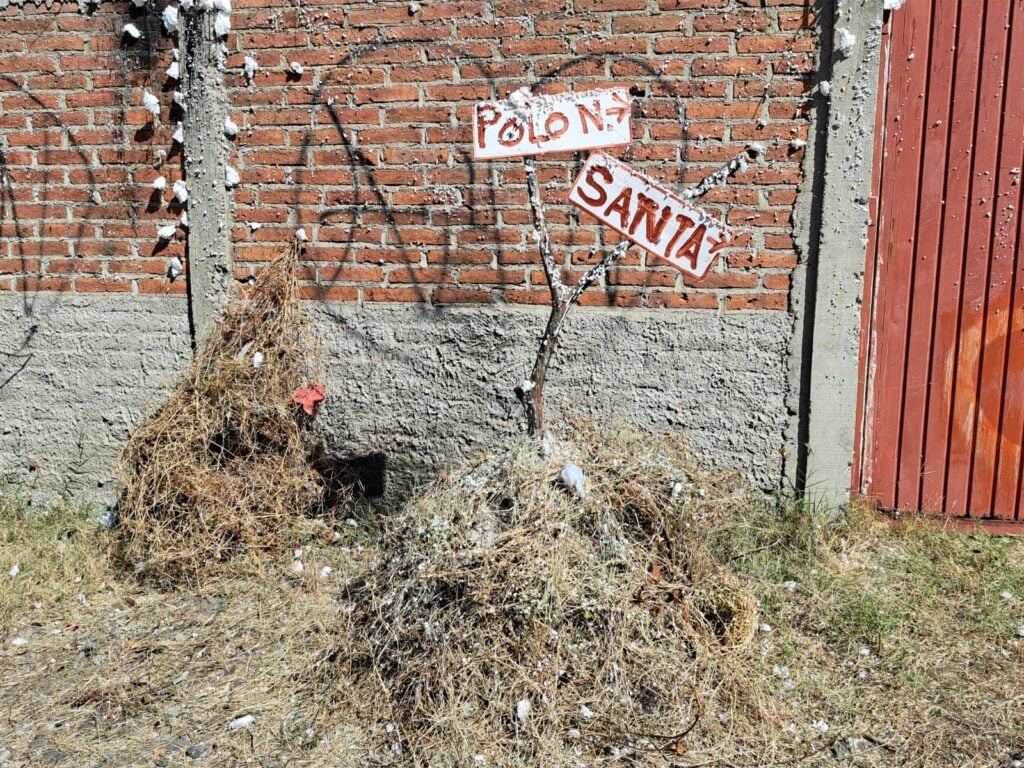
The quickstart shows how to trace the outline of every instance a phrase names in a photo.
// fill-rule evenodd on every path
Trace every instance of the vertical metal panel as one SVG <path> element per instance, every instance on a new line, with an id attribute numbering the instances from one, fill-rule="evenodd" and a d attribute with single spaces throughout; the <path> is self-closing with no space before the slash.
<path id="1" fill-rule="evenodd" d="M 869 317 L 866 330 L 862 453 L 857 458 L 857 488 L 885 508 L 920 509 L 955 516 L 1023 520 L 1024 482 L 1022 440 L 1024 436 L 1024 276 L 1021 166 L 1024 162 L 1024 0 L 911 0 L 891 16 L 881 160 L 876 169 L 877 208 L 870 239 Z"/>

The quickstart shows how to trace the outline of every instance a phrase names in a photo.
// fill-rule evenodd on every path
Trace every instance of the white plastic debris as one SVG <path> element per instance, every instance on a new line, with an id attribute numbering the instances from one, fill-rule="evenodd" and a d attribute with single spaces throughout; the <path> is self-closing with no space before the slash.
<path id="1" fill-rule="evenodd" d="M 152 183 L 152 188 L 155 190 L 164 190 L 167 184 L 166 179 L 163 175 L 159 175 Z"/>
<path id="2" fill-rule="evenodd" d="M 304 563 L 300 560 L 295 560 L 292 565 L 292 571 L 298 574 L 304 572 Z"/>
<path id="3" fill-rule="evenodd" d="M 229 33 L 231 29 L 231 18 L 229 14 L 221 12 L 217 12 L 214 22 L 214 27 L 216 35 L 220 38 L 226 37 Z"/>
<path id="4" fill-rule="evenodd" d="M 17 577 L 20 572 L 20 565 L 16 563 L 10 569 L 8 573 L 11 578 Z"/>
<path id="5" fill-rule="evenodd" d="M 584 473 L 575 463 L 569 462 L 563 468 L 560 473 L 559 477 L 562 483 L 568 488 L 574 489 L 580 498 L 585 498 L 586 494 Z"/>
<path id="6" fill-rule="evenodd" d="M 169 241 L 175 238 L 177 228 L 175 225 L 168 225 L 158 229 L 157 236 L 160 241 Z"/>
<path id="7" fill-rule="evenodd" d="M 289 70 L 294 74 L 300 76 L 303 74 L 303 69 L 302 65 L 298 62 L 292 61 L 289 66 Z"/>
<path id="8" fill-rule="evenodd" d="M 160 112 L 160 104 L 158 99 L 146 88 L 143 95 L 143 106 L 154 116 L 159 116 Z"/>
<path id="9" fill-rule="evenodd" d="M 765 623 L 758 624 L 758 631 L 765 633 L 770 633 L 773 631 L 773 627 L 769 624 Z"/>
<path id="10" fill-rule="evenodd" d="M 811 727 L 812 729 L 821 733 L 826 733 L 829 729 L 829 725 L 826 721 L 822 720 L 817 720 L 811 723 Z"/>
<path id="11" fill-rule="evenodd" d="M 782 582 L 782 586 L 790 592 L 795 593 L 799 588 L 799 582 L 791 580 Z"/>
<path id="12" fill-rule="evenodd" d="M 168 261 L 167 275 L 171 281 L 175 280 L 178 276 L 182 274 L 183 269 L 183 265 L 181 261 L 178 257 L 173 257 Z"/>
<path id="13" fill-rule="evenodd" d="M 11 644 L 17 647 L 21 647 L 26 645 L 28 641 L 24 638 L 20 637 L 16 637 L 11 640 Z"/>
<path id="14" fill-rule="evenodd" d="M 1005 601 L 1011 601 L 1014 599 L 1014 595 L 1010 592 L 1005 590 L 1000 593 L 1000 597 Z"/>
<path id="15" fill-rule="evenodd" d="M 304 242 L 308 241 L 308 236 L 303 228 L 300 228 L 295 231 L 295 239 L 299 242 Z"/>
<path id="16" fill-rule="evenodd" d="M 123 29 L 123 33 L 135 40 L 141 39 L 142 34 L 136 25 L 130 23 L 125 25 Z"/>
<path id="17" fill-rule="evenodd" d="M 225 167 L 225 184 L 227 188 L 235 188 L 240 182 L 240 177 L 236 169 L 231 166 L 227 165 Z"/>
<path id="18" fill-rule="evenodd" d="M 671 497 L 676 498 L 681 495 L 685 488 L 684 482 L 678 481 L 673 484 L 671 491 Z"/>
<path id="19" fill-rule="evenodd" d="M 181 205 L 187 202 L 189 196 L 186 182 L 183 180 L 178 180 L 173 183 L 172 188 L 175 198 Z"/>
<path id="20" fill-rule="evenodd" d="M 1024 637 L 1024 624 L 1022 624 L 1017 627 L 1016 633 L 1018 637 Z"/>
<path id="21" fill-rule="evenodd" d="M 244 60 L 243 69 L 247 83 L 251 85 L 253 83 L 255 74 L 259 67 L 255 59 L 250 56 L 246 56 Z"/>
<path id="22" fill-rule="evenodd" d="M 264 356 L 262 352 L 258 351 L 253 354 L 252 359 L 252 363 L 253 367 L 257 369 L 261 367 L 264 361 Z"/>
<path id="23" fill-rule="evenodd" d="M 594 714 L 592 710 L 584 704 L 580 704 L 580 713 L 582 717 L 587 718 L 592 718 Z"/>
<path id="24" fill-rule="evenodd" d="M 840 52 L 844 55 L 848 55 L 856 43 L 857 37 L 846 28 L 839 28 L 837 31 L 837 45 Z"/>
<path id="25" fill-rule="evenodd" d="M 180 76 L 180 69 L 178 61 L 172 61 L 172 62 L 165 71 L 166 76 L 171 79 L 178 80 Z"/>
<path id="26" fill-rule="evenodd" d="M 232 138 L 238 134 L 239 129 L 237 124 L 232 120 L 230 116 L 226 116 L 223 127 L 223 132 L 227 137 Z"/>
<path id="27" fill-rule="evenodd" d="M 326 579 L 330 577 L 333 572 L 333 568 L 329 566 L 323 566 L 319 572 L 319 577 L 322 579 Z"/>
<path id="28" fill-rule="evenodd" d="M 173 141 L 179 144 L 184 144 L 184 134 L 182 122 L 178 122 L 175 130 L 172 136 Z"/>
<path id="29" fill-rule="evenodd" d="M 246 715 L 237 718 L 231 721 L 228 726 L 228 730 L 237 730 L 248 727 L 255 722 L 255 717 L 251 715 Z"/>
<path id="30" fill-rule="evenodd" d="M 532 709 L 532 705 L 528 699 L 522 699 L 517 703 L 516 710 L 516 714 L 517 720 L 521 723 L 525 723 L 525 722 L 529 716 Z"/>
<path id="31" fill-rule="evenodd" d="M 176 6 L 169 5 L 164 8 L 162 15 L 163 26 L 166 34 L 168 35 L 172 35 L 177 31 L 178 21 L 178 11 Z"/>

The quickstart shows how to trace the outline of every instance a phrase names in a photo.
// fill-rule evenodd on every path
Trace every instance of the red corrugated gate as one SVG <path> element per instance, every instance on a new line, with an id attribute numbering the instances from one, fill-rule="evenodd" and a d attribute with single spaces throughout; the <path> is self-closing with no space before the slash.
<path id="1" fill-rule="evenodd" d="M 891 14 L 884 34 L 878 140 L 876 146 L 862 357 L 860 434 L 854 464 L 854 487 L 886 510 L 915 510 L 996 521 L 1023 523 L 1022 444 L 1024 437 L 1024 257 L 1021 168 L 1024 163 L 1024 0 L 911 0 Z"/>

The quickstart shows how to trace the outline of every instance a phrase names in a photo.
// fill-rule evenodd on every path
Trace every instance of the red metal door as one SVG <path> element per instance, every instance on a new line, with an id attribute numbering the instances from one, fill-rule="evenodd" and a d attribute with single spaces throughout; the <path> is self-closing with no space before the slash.
<path id="1" fill-rule="evenodd" d="M 885 36 L 872 212 L 863 345 L 861 433 L 854 470 L 855 488 L 888 510 L 924 510 L 954 517 L 1024 522 L 1021 445 L 1024 435 L 1024 244 L 1021 169 L 1024 164 L 1024 0 L 911 0 L 890 15 Z"/>

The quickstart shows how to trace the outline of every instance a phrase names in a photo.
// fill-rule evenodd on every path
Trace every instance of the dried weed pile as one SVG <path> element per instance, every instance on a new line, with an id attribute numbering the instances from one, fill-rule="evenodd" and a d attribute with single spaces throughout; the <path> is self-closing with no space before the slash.
<path id="1" fill-rule="evenodd" d="M 630 765 L 664 765 L 667 760 L 711 754 L 719 741 L 742 745 L 763 760 L 771 759 L 773 738 L 763 736 L 774 715 L 757 677 L 749 674 L 757 602 L 737 578 L 710 555 L 701 538 L 744 494 L 697 471 L 672 438 L 654 439 L 628 431 L 594 433 L 581 426 L 575 445 L 560 448 L 555 463 L 539 458 L 533 445 L 482 462 L 465 472 L 442 479 L 386 523 L 380 558 L 373 570 L 347 587 L 353 610 L 341 656 L 353 681 L 351 707 L 363 707 L 378 764 L 413 766 L 581 766 L 623 759 Z M 568 459 L 588 469 L 585 499 L 554 481 Z"/>
<path id="2" fill-rule="evenodd" d="M 292 399 L 295 388 L 316 379 L 315 354 L 309 342 L 295 292 L 294 273 L 300 246 L 293 245 L 263 271 L 251 291 L 228 306 L 217 329 L 193 362 L 183 382 L 161 408 L 134 431 L 120 457 L 119 472 L 124 489 L 119 506 L 120 521 L 118 555 L 128 565 L 148 577 L 164 581 L 194 581 L 210 567 L 243 551 L 258 552 L 279 546 L 282 533 L 316 504 L 322 492 L 317 477 L 308 464 L 309 439 Z"/>

